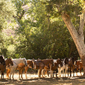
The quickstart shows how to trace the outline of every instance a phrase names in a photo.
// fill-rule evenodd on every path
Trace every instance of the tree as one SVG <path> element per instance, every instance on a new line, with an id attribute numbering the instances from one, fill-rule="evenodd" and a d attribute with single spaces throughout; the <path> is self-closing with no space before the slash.
<path id="1" fill-rule="evenodd" d="M 18 3 L 17 0 L 14 0 L 15 6 L 16 4 L 17 12 L 17 16 L 14 16 L 15 19 L 19 27 L 17 29 L 17 33 L 15 33 L 19 36 L 18 37 L 16 42 L 20 42 L 19 43 L 15 43 L 16 45 L 16 51 L 15 58 L 16 56 L 21 57 L 20 56 L 24 57 L 29 58 L 61 58 L 75 56 L 73 55 L 77 54 L 72 38 L 69 37 L 71 37 L 67 30 L 65 25 L 64 24 L 63 20 L 59 17 L 55 18 L 54 16 L 48 16 L 50 15 L 46 12 L 45 8 L 45 4 L 41 3 L 40 0 L 28 0 L 30 1 L 25 3 L 27 4 L 24 4 L 26 0 L 18 0 Z M 29 8 L 25 10 L 24 7 L 25 7 Z M 70 43 L 71 41 L 72 43 L 72 44 Z M 66 35 L 63 34 L 65 33 Z M 71 52 L 70 50 L 71 48 Z M 21 55 L 19 56 L 17 55 L 19 55 Z M 24 17 L 25 16 L 27 17 Z M 62 28 L 64 29 L 61 29 Z"/>
<path id="2" fill-rule="evenodd" d="M 9 22 L 10 22 L 14 21 L 13 16 L 14 15 L 16 15 L 15 9 L 16 11 L 16 9 L 13 3 L 11 1 L 13 0 L 0 0 L 0 55 L 5 55 L 3 56 L 8 57 L 7 54 L 7 50 L 8 52 L 7 48 L 8 44 L 7 46 L 7 41 L 8 41 L 7 38 L 8 37 L 3 35 L 6 33 L 2 33 L 3 29 L 4 29 L 8 28 Z M 8 42 L 8 43 L 9 43 L 10 42 Z"/>
<path id="3" fill-rule="evenodd" d="M 84 30 L 83 32 L 84 27 L 85 15 L 85 10 L 84 6 L 85 4 L 84 0 L 47 0 L 47 4 L 46 2 L 42 2 L 46 4 L 46 7 L 49 15 L 57 16 L 61 15 L 62 18 L 70 33 L 72 37 L 77 49 L 80 56 L 81 60 L 83 64 L 83 69 L 85 74 L 85 50 L 84 35 Z M 75 22 L 76 22 L 80 25 L 76 26 L 76 24 L 77 23 L 73 23 L 73 19 L 75 19 Z M 80 23 L 79 20 L 79 16 L 80 18 Z"/>
<path id="4" fill-rule="evenodd" d="M 16 8 L 15 8 L 13 3 L 11 1 L 7 0 L 1 0 L 0 3 L 0 30 L 3 30 L 1 29 L 6 28 L 6 25 L 8 20 L 12 20 L 14 18 L 11 16 L 16 15 L 16 11 L 15 13 Z M 9 4 L 8 5 L 8 3 L 9 3 Z"/>

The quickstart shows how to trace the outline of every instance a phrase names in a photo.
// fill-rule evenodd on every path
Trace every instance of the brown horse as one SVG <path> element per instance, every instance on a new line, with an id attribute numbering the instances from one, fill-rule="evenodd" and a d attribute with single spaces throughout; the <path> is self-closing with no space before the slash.
<path id="1" fill-rule="evenodd" d="M 79 69 L 80 75 L 83 68 L 83 66 L 81 60 L 77 60 L 75 61 L 76 69 L 76 76 Z"/>
<path id="2" fill-rule="evenodd" d="M 13 67 L 13 62 L 11 58 L 8 58 L 5 60 L 6 66 L 10 67 L 8 66 L 12 65 Z"/>
<path id="3" fill-rule="evenodd" d="M 25 74 L 27 80 L 27 72 L 29 68 L 33 68 L 33 63 L 31 59 L 28 59 L 27 62 L 27 66 L 25 66 Z"/>
<path id="4" fill-rule="evenodd" d="M 68 59 L 68 69 L 70 72 L 70 78 L 71 76 L 72 71 L 73 73 L 73 77 L 74 75 L 74 71 L 76 67 L 74 63 L 76 60 L 76 58 L 72 57 Z"/>

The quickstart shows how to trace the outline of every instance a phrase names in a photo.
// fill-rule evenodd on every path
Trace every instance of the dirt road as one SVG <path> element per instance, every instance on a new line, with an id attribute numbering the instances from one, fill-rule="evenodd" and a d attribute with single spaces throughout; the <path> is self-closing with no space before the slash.
<path id="1" fill-rule="evenodd" d="M 15 80 L 10 80 L 6 78 L 6 74 L 5 77 L 5 79 L 3 80 L 0 79 L 0 85 L 85 85 L 85 77 L 78 77 L 64 78 L 40 78 L 40 80 L 36 74 L 28 74 L 27 77 L 28 77 L 26 80 L 25 75 L 24 76 L 23 74 L 24 78 L 23 80 L 19 80 L 18 78 L 18 74 L 14 74 L 16 75 L 14 76 Z"/>

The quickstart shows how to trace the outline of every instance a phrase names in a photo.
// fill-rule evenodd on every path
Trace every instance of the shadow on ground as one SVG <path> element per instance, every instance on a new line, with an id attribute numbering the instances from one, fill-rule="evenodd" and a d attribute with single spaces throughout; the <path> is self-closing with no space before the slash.
<path id="1" fill-rule="evenodd" d="M 70 78 L 39 78 L 41 79 L 37 78 L 30 79 L 16 80 L 17 79 L 13 80 L 5 79 L 1 80 L 0 78 L 0 85 L 12 85 L 10 84 L 15 85 L 85 85 L 85 77 L 72 77 Z"/>

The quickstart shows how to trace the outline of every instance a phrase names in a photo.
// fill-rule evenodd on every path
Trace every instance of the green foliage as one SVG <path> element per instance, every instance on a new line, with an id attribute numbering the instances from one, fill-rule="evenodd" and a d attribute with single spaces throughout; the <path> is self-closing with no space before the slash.
<path id="1" fill-rule="evenodd" d="M 11 26 L 12 24 L 11 22 L 10 27 L 13 27 L 15 24 L 15 28 L 17 29 L 14 29 L 16 33 L 15 37 L 9 36 L 10 37 L 5 36 L 5 35 L 0 38 L 0 42 L 1 42 L 0 46 L 1 46 L 0 48 L 4 50 L 0 50 L 0 54 L 2 53 L 7 57 L 11 57 L 15 58 L 24 57 L 28 59 L 31 58 L 36 58 L 34 59 L 41 58 L 41 59 L 48 58 L 61 58 L 74 56 L 78 56 L 78 53 L 75 46 L 73 41 L 65 25 L 60 16 L 62 12 L 65 12 L 69 14 L 72 18 L 73 19 L 71 19 L 77 29 L 78 29 L 79 24 L 76 23 L 80 21 L 79 20 L 78 14 L 80 14 L 82 9 L 81 6 L 81 1 L 75 0 L 77 1 L 69 0 L 11 0 L 14 5 L 12 6 L 16 7 L 16 15 L 10 14 L 15 20 L 14 22 L 12 21 L 13 22 L 13 26 Z M 17 23 L 17 28 L 16 26 Z M 73 2 L 70 2 L 71 1 Z"/>
<path id="2" fill-rule="evenodd" d="M 71 37 L 62 20 L 58 15 L 60 14 L 58 14 L 56 14 L 59 17 L 57 18 L 54 17 L 55 13 L 57 12 L 58 13 L 57 10 L 56 11 L 56 12 L 54 10 L 52 15 L 48 15 L 50 14 L 46 11 L 46 5 L 42 3 L 41 2 L 36 0 L 36 1 L 34 0 L 32 2 L 31 0 L 31 5 L 28 11 L 25 12 L 25 14 L 29 17 L 26 19 L 25 20 L 23 16 L 22 19 L 19 19 L 19 22 L 21 26 L 17 31 L 18 35 L 19 33 L 19 38 L 16 40 L 20 43 L 18 44 L 16 44 L 16 54 L 18 54 L 27 58 L 43 58 L 41 59 L 46 58 L 59 58 L 59 57 L 61 58 L 73 56 L 73 55 L 78 56 L 74 54 L 76 53 L 74 52 L 78 52 L 77 51 L 74 44 L 72 39 L 71 38 Z M 72 42 L 73 43 L 71 46 L 70 42 Z M 76 18 L 72 19 L 75 20 L 75 19 Z M 72 51 L 69 50 L 73 49 L 72 50 Z M 74 48 L 75 50 L 75 51 L 73 50 Z"/>

